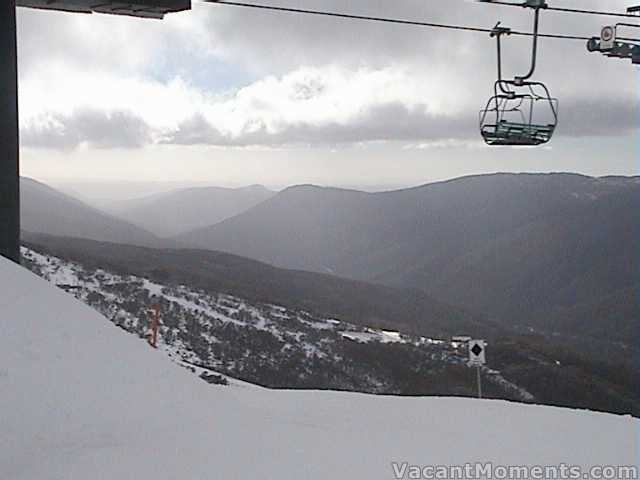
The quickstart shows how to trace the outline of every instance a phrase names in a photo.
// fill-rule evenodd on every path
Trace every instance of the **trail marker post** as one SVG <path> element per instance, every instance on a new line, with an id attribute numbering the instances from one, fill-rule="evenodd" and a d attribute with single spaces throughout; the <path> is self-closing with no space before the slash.
<path id="1" fill-rule="evenodd" d="M 148 342 L 153 348 L 157 348 L 157 339 L 160 321 L 160 306 L 156 304 L 152 307 L 151 311 L 152 315 L 151 324 L 151 331 L 148 338 Z"/>

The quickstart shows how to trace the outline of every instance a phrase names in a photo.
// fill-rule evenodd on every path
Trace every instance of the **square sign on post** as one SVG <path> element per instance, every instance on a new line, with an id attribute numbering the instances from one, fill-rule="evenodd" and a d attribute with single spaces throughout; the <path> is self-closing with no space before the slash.
<path id="1" fill-rule="evenodd" d="M 484 340 L 470 340 L 469 343 L 469 366 L 482 366 L 486 364 L 485 351 L 486 349 Z"/>
<path id="2" fill-rule="evenodd" d="M 469 361 L 468 365 L 471 367 L 475 365 L 477 373 L 477 380 L 478 398 L 482 398 L 482 394 L 481 375 L 480 371 L 482 366 L 485 365 L 486 361 L 485 353 L 486 349 L 486 345 L 484 340 L 469 340 Z"/>

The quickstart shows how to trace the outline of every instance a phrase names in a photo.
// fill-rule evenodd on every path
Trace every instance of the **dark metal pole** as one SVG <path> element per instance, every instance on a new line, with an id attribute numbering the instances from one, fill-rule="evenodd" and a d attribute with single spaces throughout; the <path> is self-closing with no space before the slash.
<path id="1" fill-rule="evenodd" d="M 528 73 L 524 76 L 519 77 L 515 77 L 516 85 L 521 85 L 523 81 L 525 81 L 531 78 L 535 72 L 536 68 L 537 61 L 539 28 L 540 18 L 540 8 L 536 6 L 534 17 L 533 42 L 532 55 L 532 60 L 530 69 Z"/>
<path id="2" fill-rule="evenodd" d="M 20 205 L 19 182 L 19 137 L 18 114 L 17 49 L 16 0 L 1 0 L 0 5 L 0 254 L 16 262 L 20 263 Z"/>

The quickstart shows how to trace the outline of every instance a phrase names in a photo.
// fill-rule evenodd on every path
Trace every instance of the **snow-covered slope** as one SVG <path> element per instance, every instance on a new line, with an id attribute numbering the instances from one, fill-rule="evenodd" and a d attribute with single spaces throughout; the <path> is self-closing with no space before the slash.
<path id="1" fill-rule="evenodd" d="M 27 271 L 0 258 L 0 320 L 0 478 L 16 480 L 157 479 L 384 479 L 394 478 L 391 461 L 422 465 L 493 461 L 495 465 L 632 464 L 637 461 L 637 420 L 604 414 L 488 401 L 441 398 L 395 398 L 343 393 L 271 391 L 247 385 L 211 387 L 111 323 L 86 306 Z"/>

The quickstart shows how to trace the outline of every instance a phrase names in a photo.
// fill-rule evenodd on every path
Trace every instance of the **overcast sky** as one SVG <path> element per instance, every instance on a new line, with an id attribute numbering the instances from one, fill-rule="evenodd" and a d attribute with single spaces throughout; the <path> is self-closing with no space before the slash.
<path id="1" fill-rule="evenodd" d="M 19 34 L 22 173 L 46 181 L 69 179 L 193 182 L 227 185 L 261 183 L 274 187 L 300 183 L 369 187 L 413 185 L 467 174 L 498 171 L 574 171 L 593 175 L 638 174 L 638 70 L 629 62 L 587 52 L 583 41 L 542 40 L 536 79 L 543 80 L 560 100 L 560 125 L 552 144 L 536 149 L 492 148 L 483 146 L 477 130 L 478 112 L 489 98 L 495 78 L 495 44 L 487 35 L 268 12 L 196 2 L 192 11 L 171 15 L 160 21 L 101 15 L 83 15 L 18 9 Z M 531 28 L 532 14 L 528 10 L 474 3 L 466 0 L 258 0 L 264 3 L 420 20 L 492 27 L 497 21 L 520 30 Z M 608 18 L 542 12 L 542 31 L 595 36 Z M 505 69 L 508 76 L 525 72 L 529 62 L 529 39 L 508 38 L 505 45 Z M 624 11 L 629 0 L 551 0 L 551 5 Z"/>

